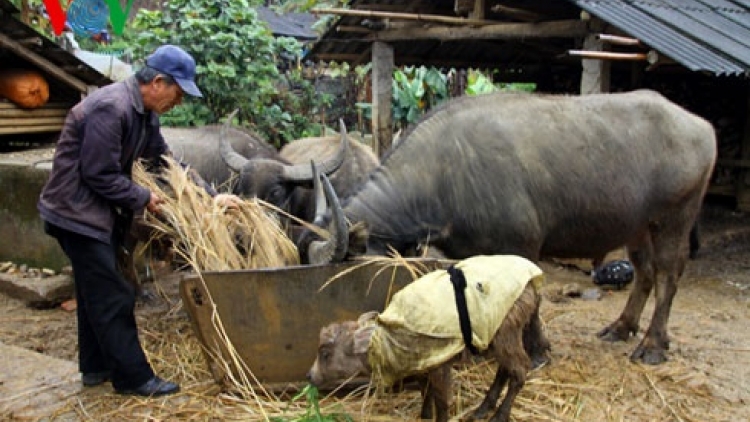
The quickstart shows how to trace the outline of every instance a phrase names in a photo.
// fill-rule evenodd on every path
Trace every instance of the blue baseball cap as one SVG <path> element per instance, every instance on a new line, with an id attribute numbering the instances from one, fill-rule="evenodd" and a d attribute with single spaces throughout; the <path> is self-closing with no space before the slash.
<path id="1" fill-rule="evenodd" d="M 203 96 L 194 81 L 196 72 L 196 65 L 194 59 L 189 54 L 179 47 L 172 45 L 163 45 L 155 50 L 146 60 L 146 65 L 160 72 L 168 75 L 172 77 L 184 92 L 192 96 L 199 97 Z"/>

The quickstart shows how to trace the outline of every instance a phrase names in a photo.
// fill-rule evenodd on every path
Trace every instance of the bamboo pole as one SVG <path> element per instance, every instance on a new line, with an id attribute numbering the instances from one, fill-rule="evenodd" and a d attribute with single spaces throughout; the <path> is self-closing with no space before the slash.
<path id="1" fill-rule="evenodd" d="M 635 46 L 642 45 L 639 39 L 627 37 L 608 34 L 596 34 L 596 39 L 613 44 L 622 45 Z"/>
<path id="2" fill-rule="evenodd" d="M 571 50 L 570 50 L 569 50 L 567 55 L 581 57 L 588 59 L 618 60 L 633 61 L 648 61 L 649 59 L 647 53 L 622 53 L 602 51 Z"/>
<path id="3" fill-rule="evenodd" d="M 437 22 L 451 24 L 478 25 L 485 25 L 496 24 L 498 21 L 453 17 L 441 15 L 421 14 L 359 10 L 336 8 L 327 8 L 325 9 L 313 8 L 310 13 L 317 14 L 330 14 L 344 16 L 350 16 L 374 18 L 412 20 L 428 22 Z"/>

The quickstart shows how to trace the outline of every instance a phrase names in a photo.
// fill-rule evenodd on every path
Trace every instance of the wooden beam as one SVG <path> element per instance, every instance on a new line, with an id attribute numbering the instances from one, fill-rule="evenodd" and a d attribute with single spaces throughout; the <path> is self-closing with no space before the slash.
<path id="1" fill-rule="evenodd" d="M 318 60 L 325 61 L 348 62 L 354 62 L 360 58 L 360 54 L 333 53 L 323 53 L 319 54 L 315 54 L 315 58 Z"/>
<path id="2" fill-rule="evenodd" d="M 484 20 L 485 18 L 485 0 L 475 0 L 473 10 L 469 15 L 470 19 L 475 19 Z"/>
<path id="3" fill-rule="evenodd" d="M 335 27 L 337 32 L 348 33 L 356 33 L 369 34 L 373 32 L 373 30 L 364 27 L 358 26 L 343 25 L 339 25 Z"/>
<path id="4" fill-rule="evenodd" d="M 750 180 L 750 169 L 744 168 L 737 174 L 736 185 L 736 203 L 739 210 L 744 211 L 750 211 L 750 183 L 747 182 Z M 744 161 L 750 160 L 750 109 L 746 107 L 745 118 L 745 124 L 743 130 L 742 142 L 741 146 L 740 159 Z M 746 91 L 746 105 L 750 107 L 750 87 Z"/>
<path id="5" fill-rule="evenodd" d="M 316 14 L 327 14 L 383 19 L 390 19 L 413 20 L 428 22 L 451 24 L 470 25 L 486 25 L 495 24 L 496 21 L 485 20 L 481 19 L 473 19 L 440 15 L 422 14 L 374 11 L 370 10 L 359 10 L 335 8 L 317 9 L 311 9 L 311 13 Z"/>
<path id="6" fill-rule="evenodd" d="M 88 87 L 85 83 L 74 77 L 64 72 L 61 68 L 40 55 L 30 50 L 4 34 L 0 34 L 0 46 L 4 47 L 21 57 L 40 67 L 47 72 L 59 80 L 83 93 L 88 92 Z"/>
<path id="7" fill-rule="evenodd" d="M 567 38 L 585 36 L 587 32 L 586 23 L 578 20 L 566 20 L 562 21 L 556 21 L 533 23 L 507 23 L 487 25 L 478 28 L 456 27 L 445 26 L 415 29 L 387 30 L 372 33 L 367 38 L 373 41 L 396 41 L 422 39 L 451 40 L 482 39 L 506 39 L 562 37 Z"/>
<path id="8" fill-rule="evenodd" d="M 63 124 L 58 125 L 30 126 L 22 126 L 0 127 L 0 135 L 11 134 L 40 133 L 43 132 L 58 132 L 62 130 Z"/>
<path id="9" fill-rule="evenodd" d="M 491 10 L 496 13 L 502 14 L 509 17 L 520 20 L 530 22 L 536 22 L 541 20 L 542 16 L 537 13 L 527 11 L 522 9 L 505 6 L 499 4 L 492 7 Z"/>
<path id="10" fill-rule="evenodd" d="M 29 126 L 40 126 L 57 125 L 61 127 L 64 124 L 65 116 L 50 116 L 45 117 L 16 117 L 0 118 L 0 127 Z"/>
<path id="11" fill-rule="evenodd" d="M 31 109 L 22 109 L 0 109 L 0 118 L 22 118 L 45 117 L 66 117 L 68 110 L 66 109 L 47 109 L 43 108 Z"/>
<path id="12" fill-rule="evenodd" d="M 76 104 L 65 103 L 56 103 L 46 103 L 41 107 L 34 110 L 45 109 L 65 109 L 66 111 L 70 108 Z M 0 110 L 23 110 L 14 104 L 9 102 L 0 101 Z"/>
<path id="13" fill-rule="evenodd" d="M 585 55 L 580 55 L 584 58 L 581 62 L 582 70 L 580 85 L 580 94 L 583 95 L 610 92 L 611 70 L 610 62 L 606 60 L 595 60 L 595 59 L 614 54 L 606 50 L 604 42 L 597 38 L 595 34 L 589 34 L 584 39 L 583 44 Z"/>
<path id="14" fill-rule="evenodd" d="M 378 157 L 382 156 L 384 152 L 390 149 L 393 137 L 391 116 L 392 110 L 392 95 L 394 60 L 394 52 L 391 46 L 385 43 L 379 42 L 374 42 L 372 48 L 372 125 L 373 141 L 372 146 L 375 153 Z"/>

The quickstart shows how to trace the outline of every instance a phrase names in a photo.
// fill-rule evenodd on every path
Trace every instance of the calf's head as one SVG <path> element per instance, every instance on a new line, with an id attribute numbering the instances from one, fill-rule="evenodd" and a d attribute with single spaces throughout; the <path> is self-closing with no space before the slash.
<path id="1" fill-rule="evenodd" d="M 316 359 L 307 375 L 308 381 L 317 386 L 324 386 L 335 381 L 347 379 L 359 375 L 366 376 L 370 374 L 370 368 L 367 362 L 367 353 L 372 333 L 375 327 L 373 323 L 367 323 L 377 316 L 377 312 L 369 312 L 361 316 L 358 321 L 347 321 L 331 324 L 323 328 L 320 333 L 318 352 Z"/>

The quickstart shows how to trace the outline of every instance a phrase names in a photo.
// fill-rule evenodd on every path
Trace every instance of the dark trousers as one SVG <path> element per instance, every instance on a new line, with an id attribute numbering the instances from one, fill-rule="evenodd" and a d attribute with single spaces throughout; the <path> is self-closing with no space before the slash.
<path id="1" fill-rule="evenodd" d="M 111 245 L 46 223 L 47 232 L 56 239 L 71 262 L 73 270 L 77 303 L 78 336 L 79 354 L 79 370 L 84 373 L 112 371 L 112 384 L 116 390 L 137 388 L 155 375 L 140 345 L 134 312 L 135 302 L 135 288 L 123 278 L 117 267 L 117 252 L 119 241 L 114 235 Z"/>

